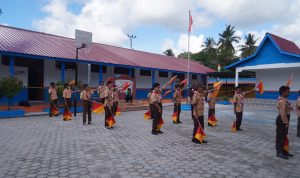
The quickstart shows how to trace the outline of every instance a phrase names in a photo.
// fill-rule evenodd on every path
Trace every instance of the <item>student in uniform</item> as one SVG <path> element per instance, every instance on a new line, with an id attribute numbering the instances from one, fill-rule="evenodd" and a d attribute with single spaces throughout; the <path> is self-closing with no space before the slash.
<path id="1" fill-rule="evenodd" d="M 291 154 L 287 153 L 283 150 L 284 142 L 287 135 L 287 132 L 289 125 L 288 113 L 290 108 L 289 107 L 288 101 L 287 99 L 289 95 L 289 88 L 285 86 L 281 86 L 279 89 L 279 92 L 280 96 L 278 99 L 277 105 L 278 113 L 279 113 L 276 119 L 276 145 L 277 157 L 284 159 L 288 159 L 289 156 L 291 156 Z"/>
<path id="2" fill-rule="evenodd" d="M 255 91 L 255 89 L 250 90 L 245 92 L 242 92 L 240 87 L 238 86 L 235 88 L 236 92 L 235 90 L 234 101 L 234 112 L 236 116 L 236 127 L 238 131 L 242 131 L 241 127 L 240 129 L 242 122 L 243 115 L 244 103 L 244 99 L 247 93 L 249 93 L 253 91 Z"/>
<path id="3" fill-rule="evenodd" d="M 181 85 L 175 85 L 175 91 L 173 96 L 174 104 L 174 113 L 177 112 L 178 112 L 178 115 L 177 122 L 173 121 L 173 123 L 177 124 L 181 124 L 182 122 L 180 120 L 181 106 L 182 94 L 182 90 L 180 86 Z"/>
<path id="4" fill-rule="evenodd" d="M 56 116 L 58 116 L 58 114 L 56 115 L 52 115 L 52 113 L 51 112 L 54 107 L 58 108 L 57 107 L 57 100 L 58 102 L 57 90 L 56 86 L 54 82 L 51 82 L 50 85 L 48 92 L 49 96 L 50 104 L 49 113 L 49 117 Z"/>
<path id="5" fill-rule="evenodd" d="M 152 88 L 147 95 L 147 99 L 149 107 L 150 115 L 151 113 L 151 105 L 150 102 L 151 104 L 150 99 L 151 95 L 154 89 Z M 149 119 L 153 119 L 151 118 L 153 117 L 149 118 Z"/>
<path id="6" fill-rule="evenodd" d="M 81 94 L 81 98 L 83 101 L 83 125 L 86 125 L 86 115 L 88 115 L 88 125 L 91 125 L 91 108 L 92 104 L 90 99 L 91 99 L 92 92 L 90 90 L 88 84 L 84 84 L 83 86 L 83 90 Z"/>
<path id="7" fill-rule="evenodd" d="M 114 85 L 113 88 L 113 93 L 112 91 L 113 99 L 113 113 L 115 116 L 118 107 L 119 95 L 119 91 L 116 85 Z"/>
<path id="8" fill-rule="evenodd" d="M 192 98 L 191 104 L 193 105 L 193 114 L 194 126 L 192 142 L 199 144 L 201 144 L 201 142 L 196 139 L 195 136 L 197 130 L 199 126 L 199 122 L 201 126 L 204 131 L 204 107 L 205 101 L 204 94 L 203 90 L 202 85 L 201 86 L 200 84 L 196 86 L 193 97 Z M 208 142 L 204 140 L 203 143 L 207 143 Z"/>
<path id="9" fill-rule="evenodd" d="M 152 132 L 150 132 L 154 135 L 157 135 L 162 132 L 161 131 L 157 131 L 157 128 L 158 122 L 161 117 L 162 113 L 161 106 L 159 105 L 161 98 L 160 93 L 159 95 L 160 89 L 160 84 L 158 83 L 154 83 L 153 86 L 153 91 L 150 97 L 150 100 L 151 116 L 153 120 L 152 127 Z"/>
<path id="10" fill-rule="evenodd" d="M 211 115 L 215 115 L 215 106 L 217 101 L 217 97 L 213 97 L 213 90 L 208 90 L 207 100 L 208 106 L 208 119 Z M 208 126 L 212 126 L 209 122 L 208 125 Z"/>
<path id="11" fill-rule="evenodd" d="M 65 84 L 64 87 L 65 88 L 63 92 L 64 104 L 64 113 L 68 111 L 71 112 L 72 103 L 71 102 L 72 91 L 69 84 Z M 64 118 L 64 121 L 70 120 L 71 119 Z"/>
<path id="12" fill-rule="evenodd" d="M 106 85 L 104 93 L 105 100 L 104 104 L 105 114 L 105 128 L 110 129 L 112 128 L 108 125 L 107 121 L 110 117 L 114 115 L 113 110 L 113 99 L 112 88 L 113 84 L 112 86 L 112 81 L 108 81 L 107 80 Z"/>
<path id="13" fill-rule="evenodd" d="M 101 81 L 100 84 L 99 88 L 98 86 L 98 91 L 97 91 L 99 98 L 99 102 L 103 104 L 104 104 L 105 98 L 104 99 L 104 94 L 105 86 L 103 81 Z"/>
<path id="14" fill-rule="evenodd" d="M 298 98 L 296 102 L 296 110 L 298 118 L 297 129 L 297 137 L 300 137 L 300 91 L 299 89 L 299 94 Z"/>
<path id="15" fill-rule="evenodd" d="M 128 104 L 130 102 L 131 104 L 133 99 L 132 92 L 131 88 L 128 88 L 126 94 L 125 99 Z"/>

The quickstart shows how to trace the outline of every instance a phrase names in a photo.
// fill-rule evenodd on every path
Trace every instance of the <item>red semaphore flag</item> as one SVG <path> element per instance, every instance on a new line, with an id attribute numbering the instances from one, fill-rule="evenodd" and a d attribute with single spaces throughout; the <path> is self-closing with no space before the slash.
<path id="1" fill-rule="evenodd" d="M 189 24 L 188 31 L 190 34 L 192 27 L 193 21 L 190 10 L 189 12 Z"/>

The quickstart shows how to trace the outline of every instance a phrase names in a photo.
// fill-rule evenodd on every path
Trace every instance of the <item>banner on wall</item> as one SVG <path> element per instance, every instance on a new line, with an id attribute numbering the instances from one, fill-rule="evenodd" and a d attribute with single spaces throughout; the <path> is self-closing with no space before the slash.
<path id="1" fill-rule="evenodd" d="M 133 81 L 132 80 L 124 79 L 116 79 L 115 81 L 115 85 L 119 88 L 121 88 L 125 85 L 123 84 L 129 83 L 130 85 L 128 88 L 130 88 L 132 92 L 133 90 L 134 92 L 133 87 Z M 127 89 L 125 91 L 121 91 L 121 92 L 126 93 L 127 91 Z"/>

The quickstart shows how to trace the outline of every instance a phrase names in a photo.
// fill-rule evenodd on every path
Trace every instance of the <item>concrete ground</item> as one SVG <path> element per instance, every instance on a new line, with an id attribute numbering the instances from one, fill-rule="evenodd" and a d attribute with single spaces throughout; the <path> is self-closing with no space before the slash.
<path id="1" fill-rule="evenodd" d="M 203 145 L 197 145 L 191 142 L 193 125 L 189 111 L 183 111 L 182 116 L 183 125 L 174 125 L 171 119 L 172 107 L 164 107 L 164 116 L 165 124 L 162 130 L 164 134 L 156 136 L 150 134 L 151 128 L 151 121 L 144 121 L 143 116 L 144 111 L 136 111 L 123 113 L 117 119 L 117 124 L 113 130 L 104 129 L 103 115 L 93 115 L 93 125 L 87 126 L 82 126 L 82 119 L 80 115 L 72 121 L 64 122 L 61 117 L 51 118 L 46 116 L 6 119 L 0 119 L 0 177 L 127 177 L 238 177 L 300 177 L 300 138 L 295 137 L 296 131 L 296 114 L 292 113 L 292 121 L 289 135 L 291 151 L 295 156 L 287 161 L 275 157 L 275 120 L 276 112 L 275 107 L 249 106 L 246 109 L 242 126 L 244 130 L 233 134 L 230 130 L 234 118 L 231 106 L 217 105 L 218 126 L 214 128 L 205 127 L 208 143 Z"/>

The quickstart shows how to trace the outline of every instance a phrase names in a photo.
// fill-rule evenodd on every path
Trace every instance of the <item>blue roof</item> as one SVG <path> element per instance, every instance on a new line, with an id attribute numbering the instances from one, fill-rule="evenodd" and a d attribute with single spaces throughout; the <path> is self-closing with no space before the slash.
<path id="1" fill-rule="evenodd" d="M 300 62 L 300 50 L 295 43 L 292 42 L 272 34 L 268 33 L 267 33 L 255 52 L 255 53 L 248 57 L 231 64 L 225 67 L 226 70 L 231 68 L 238 67 L 247 62 L 248 62 L 259 54 L 264 46 L 267 45 L 267 41 L 269 40 L 273 45 L 278 52 L 282 55 L 289 56 L 283 61 L 288 63 L 291 62 Z M 265 63 L 267 62 L 269 64 L 279 63 L 279 61 L 273 60 L 267 60 L 269 61 L 264 61 Z M 273 52 L 272 55 L 274 55 Z"/>
<path id="2" fill-rule="evenodd" d="M 239 84 L 251 84 L 256 83 L 256 78 L 239 78 Z M 232 84 L 235 83 L 235 78 L 227 78 L 227 82 L 228 84 Z M 209 84 L 213 83 L 218 81 L 218 79 L 216 78 L 209 78 L 208 81 Z M 223 81 L 223 84 L 226 84 L 226 78 L 219 78 L 219 81 Z"/>

